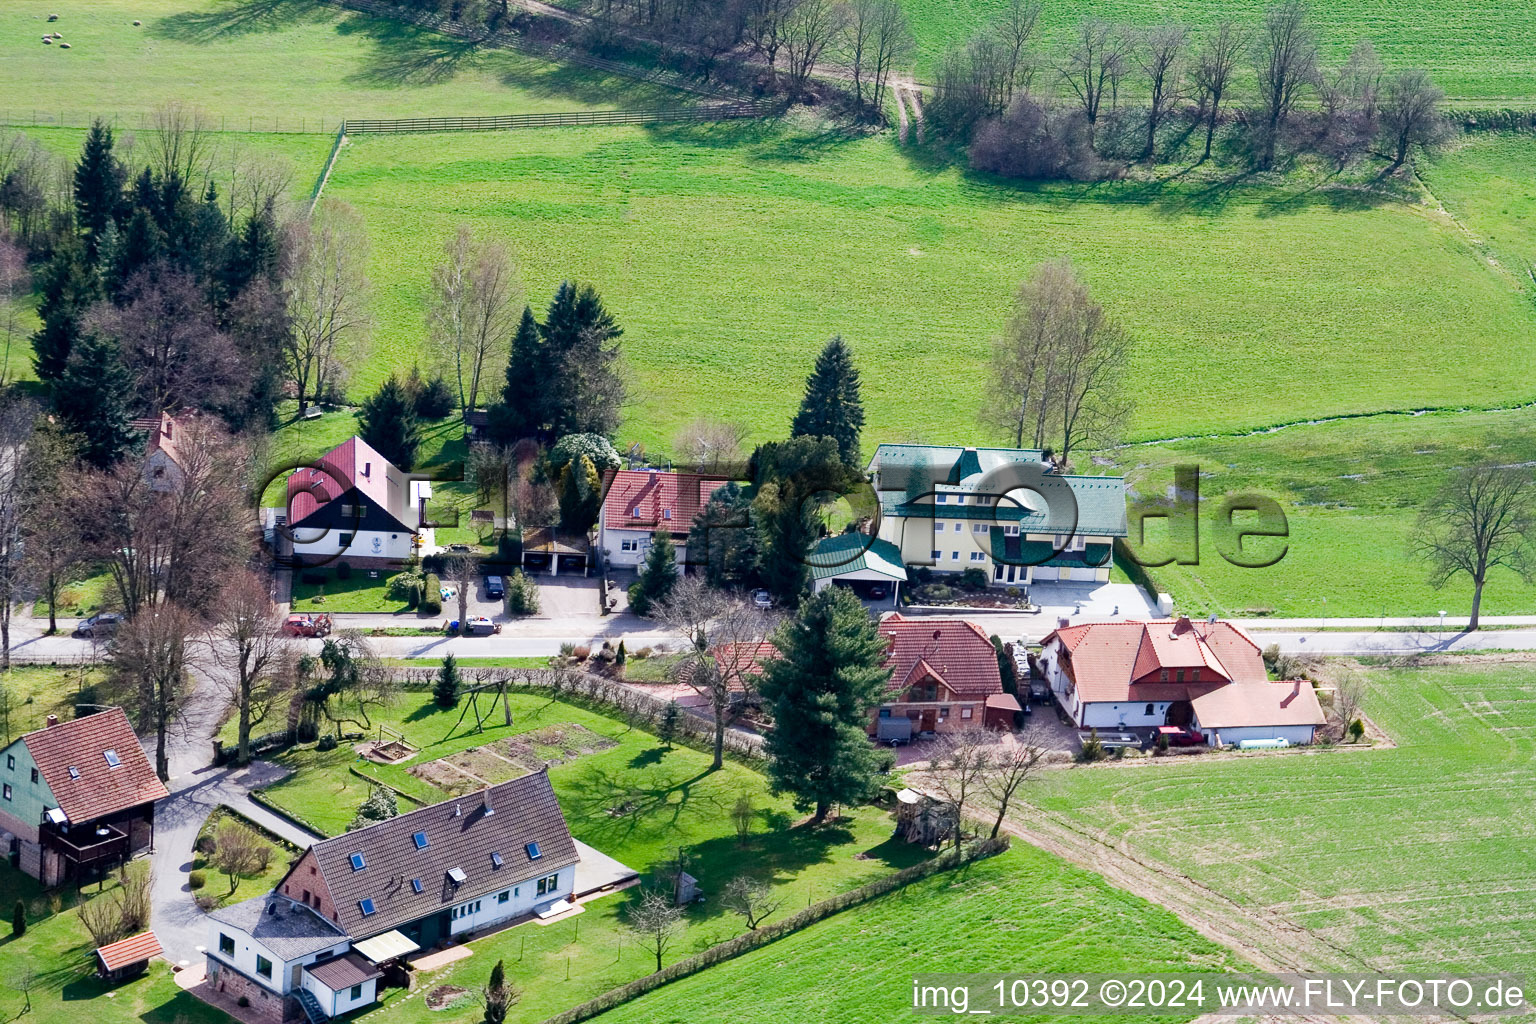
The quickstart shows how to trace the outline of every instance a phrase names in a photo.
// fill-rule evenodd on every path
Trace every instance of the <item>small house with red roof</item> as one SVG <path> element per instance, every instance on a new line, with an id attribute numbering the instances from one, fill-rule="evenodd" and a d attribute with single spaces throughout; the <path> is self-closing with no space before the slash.
<path id="1" fill-rule="evenodd" d="M 295 564 L 321 565 L 344 559 L 352 565 L 390 567 L 410 557 L 425 516 L 425 503 L 431 492 L 428 481 L 410 479 L 357 435 L 322 456 L 313 465 L 293 472 L 287 480 L 286 518 Z"/>
<path id="2" fill-rule="evenodd" d="M 645 561 L 656 530 L 666 530 L 675 544 L 677 563 L 685 565 L 688 534 L 694 520 L 707 503 L 714 491 L 728 483 L 727 479 L 690 473 L 676 473 L 648 469 L 611 471 L 607 474 L 603 510 L 599 520 L 598 542 L 609 566 L 637 567 Z"/>
<path id="3" fill-rule="evenodd" d="M 1269 681 L 1258 645 L 1240 628 L 1225 621 L 1197 622 L 1185 617 L 1170 620 L 1103 622 L 1060 627 L 1043 639 L 1039 664 L 1058 701 L 1079 729 L 1153 732 L 1164 725 L 1199 731 L 1211 745 L 1232 745 L 1248 740 L 1284 739 L 1291 744 L 1311 743 L 1325 718 L 1313 687 L 1305 680 Z"/>
<path id="4" fill-rule="evenodd" d="M 169 795 L 144 752 L 123 709 L 117 707 L 61 724 L 53 715 L 43 729 L 27 733 L 0 750 L 0 842 L 24 872 L 50 887 L 69 881 L 80 881 L 113 867 L 153 844 L 153 804 Z"/>

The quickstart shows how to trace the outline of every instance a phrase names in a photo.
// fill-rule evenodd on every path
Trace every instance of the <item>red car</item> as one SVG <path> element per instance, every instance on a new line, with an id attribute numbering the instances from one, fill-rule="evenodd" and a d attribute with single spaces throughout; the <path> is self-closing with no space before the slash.
<path id="1" fill-rule="evenodd" d="M 289 636 L 306 637 L 323 637 L 329 634 L 333 628 L 330 615 L 310 615 L 296 614 L 287 617 L 282 627 L 282 633 Z"/>
<path id="2" fill-rule="evenodd" d="M 1177 746 L 1193 746 L 1205 743 L 1205 738 L 1202 732 L 1183 728 L 1176 726 L 1163 726 L 1158 728 L 1158 735 L 1166 737 L 1170 745 Z"/>

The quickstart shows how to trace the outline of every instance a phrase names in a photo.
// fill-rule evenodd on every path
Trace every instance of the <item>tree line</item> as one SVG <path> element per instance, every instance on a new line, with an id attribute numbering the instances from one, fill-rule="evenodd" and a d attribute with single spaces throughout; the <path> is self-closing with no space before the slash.
<path id="1" fill-rule="evenodd" d="M 1319 36 L 1301 0 L 1288 0 L 1268 8 L 1257 23 L 1221 18 L 1200 35 L 1177 23 L 1138 29 L 1091 17 L 1078 23 L 1064 42 L 1048 49 L 1037 42 L 1041 2 L 1012 0 L 998 19 L 942 57 L 927 120 L 952 144 L 963 146 L 975 168 L 1015 178 L 1096 180 L 1120 175 L 1130 163 L 1189 158 L 1198 164 L 1213 159 L 1267 171 L 1294 157 L 1311 154 L 1342 170 L 1365 159 L 1382 159 L 1395 172 L 1417 152 L 1444 144 L 1451 130 L 1440 110 L 1444 95 L 1421 68 L 1387 72 L 1368 39 L 1357 42 L 1345 63 L 1329 67 L 1319 54 Z"/>

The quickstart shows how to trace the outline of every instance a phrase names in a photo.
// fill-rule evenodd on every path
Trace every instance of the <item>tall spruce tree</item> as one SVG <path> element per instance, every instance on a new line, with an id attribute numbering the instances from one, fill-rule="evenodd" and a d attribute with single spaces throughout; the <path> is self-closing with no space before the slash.
<path id="1" fill-rule="evenodd" d="M 813 372 L 807 379 L 804 397 L 792 424 L 791 437 L 830 437 L 836 442 L 841 460 L 851 468 L 860 464 L 860 436 L 864 421 L 859 374 L 854 364 L 851 349 L 839 335 L 830 339 L 817 358 Z"/>
<path id="2" fill-rule="evenodd" d="M 459 701 L 462 683 L 454 655 L 449 653 L 444 656 L 433 690 L 434 701 L 437 706 L 445 709 L 455 707 Z"/>
<path id="3" fill-rule="evenodd" d="M 563 281 L 557 290 L 540 330 L 543 343 L 540 384 L 545 408 L 546 436 L 557 437 L 580 433 L 609 434 L 617 425 L 624 392 L 622 381 L 617 372 L 618 340 L 624 333 L 592 285 Z"/>
<path id="4" fill-rule="evenodd" d="M 255 280 L 264 279 L 273 283 L 277 283 L 279 251 L 275 210 L 269 201 L 263 209 L 252 214 L 244 223 L 239 233 L 230 239 L 222 270 L 222 289 L 226 299 L 231 300 L 238 296 Z"/>
<path id="5" fill-rule="evenodd" d="M 628 593 L 630 610 L 641 616 L 649 616 L 658 605 L 669 597 L 678 579 L 678 571 L 675 555 L 675 549 L 668 531 L 659 528 L 653 535 L 651 545 L 636 583 L 631 586 Z"/>
<path id="6" fill-rule="evenodd" d="M 849 589 L 833 586 L 807 599 L 797 615 L 775 633 L 773 641 L 780 656 L 765 663 L 758 689 L 771 708 L 775 727 L 765 738 L 769 778 L 775 793 L 790 793 L 799 809 L 814 809 L 814 823 L 823 822 L 832 805 L 864 800 L 875 790 L 879 760 L 866 735 L 870 712 L 883 698 L 891 674 L 883 664 L 887 646 L 874 621 Z"/>
<path id="7" fill-rule="evenodd" d="M 97 264 L 101 241 L 109 225 L 113 223 L 122 205 L 125 171 L 115 155 L 112 128 L 97 118 L 90 129 L 73 177 L 73 195 L 77 224 L 84 237 L 86 258 L 93 266 Z"/>
<path id="8" fill-rule="evenodd" d="M 359 436 L 400 470 L 409 470 L 413 468 L 421 440 L 421 432 L 412 397 L 397 376 L 392 374 L 374 395 L 369 397 L 358 412 Z"/>
<path id="9" fill-rule="evenodd" d="M 691 565 L 702 563 L 706 580 L 710 586 L 718 588 L 747 587 L 757 583 L 760 565 L 758 529 L 748 494 L 737 482 L 730 482 L 714 491 L 704 507 L 691 525 L 687 548 Z"/>
<path id="10" fill-rule="evenodd" d="M 69 429 L 83 437 L 81 456 L 97 468 L 111 467 L 127 452 L 135 439 L 130 424 L 131 401 L 134 395 L 134 381 L 131 373 L 124 365 L 116 342 L 93 333 L 85 333 L 74 345 L 64 372 L 55 385 L 53 398 L 54 408 Z"/>
<path id="11" fill-rule="evenodd" d="M 43 324 L 33 336 L 34 367 L 39 379 L 48 384 L 55 384 L 65 373 L 72 350 L 82 334 L 81 321 L 88 307 L 100 297 L 100 286 L 96 275 L 86 263 L 83 251 L 75 244 L 65 244 L 56 251 L 41 276 L 41 297 L 37 312 Z"/>
<path id="12" fill-rule="evenodd" d="M 139 206 L 134 210 L 125 226 L 115 240 L 112 265 L 104 270 L 103 277 L 107 292 L 115 299 L 122 295 L 134 275 L 151 267 L 167 255 L 167 238 L 150 210 Z"/>
<path id="13" fill-rule="evenodd" d="M 542 337 L 531 309 L 525 306 L 519 326 L 512 340 L 501 399 L 488 410 L 489 432 L 494 439 L 503 444 L 542 434 L 546 419 L 544 412 Z"/>

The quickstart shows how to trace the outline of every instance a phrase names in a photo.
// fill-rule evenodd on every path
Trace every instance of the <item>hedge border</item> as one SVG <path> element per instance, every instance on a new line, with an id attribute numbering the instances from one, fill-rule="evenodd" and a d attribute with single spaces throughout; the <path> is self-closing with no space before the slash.
<path id="1" fill-rule="evenodd" d="M 980 841 L 959 850 L 953 850 L 817 903 L 782 920 L 718 944 L 666 967 L 662 970 L 613 989 L 561 1013 L 545 1019 L 541 1024 L 577 1024 L 657 989 L 670 982 L 690 976 L 706 968 L 755 950 L 835 914 L 944 871 L 955 869 L 1007 850 L 1010 844 L 1007 837 Z"/>

